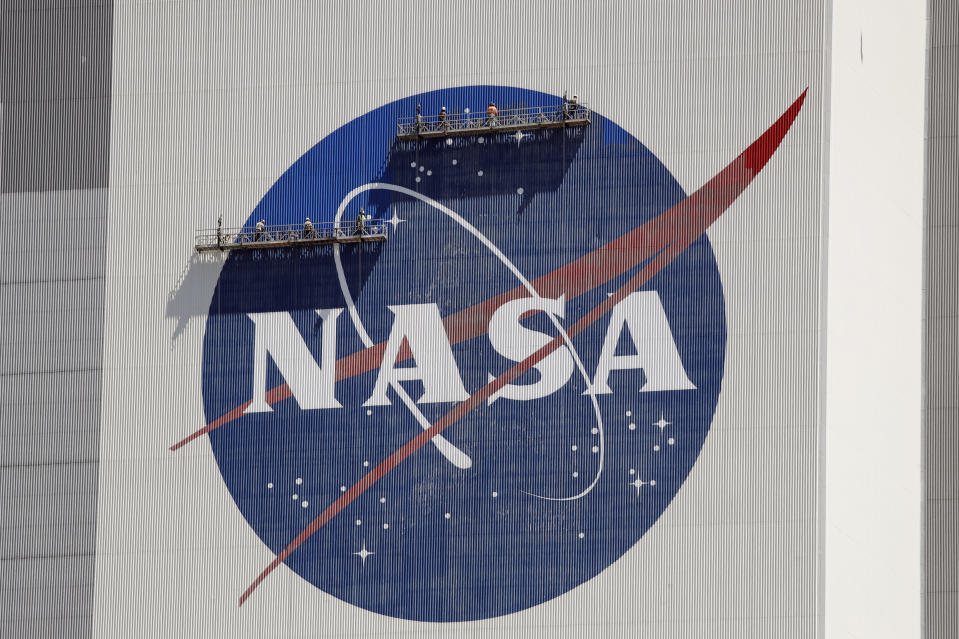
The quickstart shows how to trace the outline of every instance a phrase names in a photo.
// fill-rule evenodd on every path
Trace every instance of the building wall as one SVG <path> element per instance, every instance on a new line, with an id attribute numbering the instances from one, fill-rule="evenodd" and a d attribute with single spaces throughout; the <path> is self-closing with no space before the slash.
<path id="1" fill-rule="evenodd" d="M 0 252 L 4 265 L 0 275 L 0 313 L 4 327 L 0 344 L 0 492 L 3 501 L 0 540 L 0 636 L 87 636 L 92 632 L 102 363 L 111 71 L 112 3 L 102 2 L 64 6 L 5 3 L 2 10 L 2 156 L 0 205 L 5 238 Z"/>
<path id="2" fill-rule="evenodd" d="M 959 357 L 956 347 L 957 296 L 957 204 L 959 197 L 956 175 L 959 158 L 957 143 L 957 122 L 959 118 L 956 77 L 959 60 L 959 15 L 953 2 L 929 2 L 928 73 L 926 128 L 926 159 L 925 316 L 924 373 L 926 384 L 924 403 L 925 447 L 925 520 L 924 559 L 925 637 L 935 638 L 956 636 L 959 631 L 959 571 L 954 540 L 959 529 L 959 478 L 955 465 L 957 408 L 956 363 Z"/>
<path id="3" fill-rule="evenodd" d="M 831 42 L 829 162 L 829 236 L 826 335 L 825 496 L 825 636 L 913 636 L 918 635 L 922 612 L 921 558 L 923 465 L 921 448 L 922 376 L 923 168 L 924 146 L 926 16 L 924 5 L 885 5 L 851 0 L 834 3 Z"/>
<path id="4" fill-rule="evenodd" d="M 912 320 L 869 303 L 867 282 L 914 226 L 907 178 L 879 171 L 857 192 L 866 154 L 861 144 L 828 174 L 861 196 L 854 207 L 832 193 L 830 284 L 824 275 L 828 12 L 821 4 L 689 2 L 649 2 L 612 11 L 501 7 L 339 5 L 319 9 L 312 3 L 125 2 L 19 3 L 3 7 L 0 199 L 5 230 L 17 235 L 1 245 L 0 492 L 3 497 L 0 632 L 3 636 L 230 635 L 500 634 L 523 631 L 558 635 L 659 633 L 668 636 L 815 636 L 818 631 L 908 634 L 911 624 L 911 519 L 892 505 L 912 504 L 913 465 L 906 460 L 896 488 L 871 497 L 889 459 L 908 454 L 889 418 L 911 410 L 908 396 L 892 409 L 880 400 L 881 368 L 864 371 L 872 338 L 861 327 L 892 333 Z M 504 617 L 434 626 L 378 615 L 336 599 L 283 566 L 239 609 L 237 598 L 275 554 L 248 522 L 206 436 L 174 452 L 171 445 L 209 422 L 203 349 L 223 260 L 201 260 L 192 253 L 192 230 L 223 216 L 227 226 L 245 222 L 296 159 L 355 118 L 398 99 L 468 85 L 509 85 L 553 94 L 576 91 L 657 156 L 688 194 L 715 175 L 808 87 L 803 111 L 769 164 L 710 232 L 725 302 L 726 354 L 722 391 L 702 451 L 672 502 L 637 544 L 600 574 L 553 600 Z M 924 335 L 924 616 L 927 637 L 955 637 L 957 621 L 954 539 L 957 520 L 952 432 L 954 339 L 955 69 L 955 10 L 934 1 L 929 6 Z M 836 148 L 880 125 L 898 145 L 894 123 L 903 113 L 887 93 L 905 90 L 889 79 L 903 57 L 880 41 L 869 11 L 852 20 L 841 15 L 833 47 L 844 64 L 838 101 L 856 112 L 832 131 Z M 830 406 L 824 397 L 823 290 L 829 290 Z M 610 213 L 611 194 L 600 192 L 584 219 Z M 852 212 L 892 216 L 896 224 L 867 227 Z M 914 39 L 913 23 L 901 22 L 889 42 Z M 829 427 L 829 459 L 823 469 L 823 414 Z M 848 429 L 847 415 L 858 415 L 864 430 Z"/>
<path id="5" fill-rule="evenodd" d="M 822 4 L 659 2 L 625 5 L 614 12 L 533 7 L 476 7 L 438 3 L 417 7 L 365 4 L 319 8 L 312 2 L 254 3 L 130 2 L 115 8 L 112 127 L 107 249 L 94 634 L 151 634 L 157 627 L 178 635 L 453 634 L 494 635 L 522 632 L 575 637 L 588 630 L 614 637 L 645 633 L 673 636 L 815 636 L 821 615 L 821 327 L 825 42 L 826 16 Z M 566 89 L 584 95 L 597 113 L 622 127 L 663 163 L 683 190 L 691 194 L 735 158 L 808 89 L 801 113 L 772 160 L 709 233 L 722 285 L 726 342 L 722 391 L 699 457 L 668 508 L 636 545 L 599 575 L 545 603 L 505 616 L 439 626 L 375 614 L 331 596 L 285 566 L 275 571 L 240 609 L 236 600 L 275 555 L 247 522 L 245 506 L 217 465 L 219 446 L 230 439 L 230 426 L 171 452 L 175 443 L 211 421 L 204 355 L 214 297 L 223 262 L 201 260 L 192 253 L 192 229 L 212 225 L 220 213 L 226 227 L 245 223 L 286 169 L 331 133 L 370 110 L 433 90 L 470 85 L 518 86 L 558 96 Z M 578 223 L 554 224 L 557 242 L 604 216 L 620 221 L 629 212 L 608 192 L 599 192 Z M 150 241 L 142 240 L 143 221 L 162 221 Z M 477 89 L 472 108 L 482 110 L 485 96 Z M 362 429 L 361 412 L 343 422 Z M 256 483 L 264 467 L 252 467 L 249 482 Z M 484 213 L 475 199 L 471 213 Z"/>

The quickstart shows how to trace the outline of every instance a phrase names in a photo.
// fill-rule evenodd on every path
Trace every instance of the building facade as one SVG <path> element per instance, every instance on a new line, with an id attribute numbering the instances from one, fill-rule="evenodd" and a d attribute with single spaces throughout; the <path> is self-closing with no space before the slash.
<path id="1" fill-rule="evenodd" d="M 105 2 L 3 8 L 2 199 L 6 234 L 2 278 L 3 636 L 529 636 L 807 637 L 956 635 L 955 480 L 950 397 L 954 325 L 950 204 L 955 198 L 955 18 L 939 5 L 920 12 L 825 2 L 690 2 L 461 6 L 445 3 Z M 877 339 L 900 343 L 883 360 L 872 355 Z M 904 165 L 894 179 L 873 183 L 895 158 Z M 901 303 L 892 311 L 879 283 L 882 277 Z M 899 261 L 893 276 L 882 267 L 895 247 Z M 884 365 L 905 378 L 890 387 Z"/>

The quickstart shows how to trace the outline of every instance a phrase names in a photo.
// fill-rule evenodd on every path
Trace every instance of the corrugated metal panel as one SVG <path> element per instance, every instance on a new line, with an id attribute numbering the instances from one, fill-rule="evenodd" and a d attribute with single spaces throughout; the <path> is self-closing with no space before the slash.
<path id="1" fill-rule="evenodd" d="M 2 174 L 3 192 L 15 192 L 106 187 L 108 174 L 112 24 L 112 2 L 4 3 L 2 25 L 2 100 L 4 104 Z"/>
<path id="2" fill-rule="evenodd" d="M 956 544 L 959 533 L 959 467 L 955 461 L 959 448 L 959 339 L 959 219 L 959 116 L 959 8 L 954 1 L 929 0 L 929 15 L 926 163 L 925 356 L 924 446 L 925 450 L 925 545 L 924 549 L 925 597 L 924 636 L 928 639 L 945 639 L 959 636 L 959 555 Z"/>
<path id="3" fill-rule="evenodd" d="M 2 635 L 7 636 L 83 636 L 90 633 L 93 584 L 102 351 L 103 273 L 103 231 L 106 210 L 106 191 L 63 191 L 46 194 L 2 194 L 2 209 L 14 219 L 38 220 L 35 228 L 66 228 L 89 224 L 91 237 L 70 248 L 56 239 L 40 247 L 35 238 L 5 246 L 5 271 L 0 282 L 0 315 L 5 329 L 0 340 L 0 495 L 2 499 Z"/>
<path id="4" fill-rule="evenodd" d="M 102 362 L 104 280 L 110 104 L 112 5 L 108 2 L 73 3 L 4 3 L 2 11 L 2 192 L 0 203 L 4 240 L 0 245 L 0 323 L 0 513 L 0 637 L 89 636 L 92 627 Z"/>

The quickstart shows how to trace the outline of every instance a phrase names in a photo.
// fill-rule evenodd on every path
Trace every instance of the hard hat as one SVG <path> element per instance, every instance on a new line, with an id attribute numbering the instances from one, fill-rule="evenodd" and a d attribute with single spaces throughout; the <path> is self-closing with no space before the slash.
<path id="1" fill-rule="evenodd" d="M 578 98 L 578 96 L 574 94 L 573 96 L 573 100 L 577 100 Z"/>
<path id="2" fill-rule="evenodd" d="M 306 222 L 310 222 L 310 218 L 308 216 L 306 219 Z"/>
<path id="3" fill-rule="evenodd" d="M 446 107 L 444 105 L 442 108 L 441 106 L 441 111 L 446 111 Z"/>

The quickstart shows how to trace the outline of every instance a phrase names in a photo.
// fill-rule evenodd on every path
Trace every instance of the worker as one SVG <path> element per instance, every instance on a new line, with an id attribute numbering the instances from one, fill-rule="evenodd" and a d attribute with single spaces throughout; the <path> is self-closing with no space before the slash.
<path id="1" fill-rule="evenodd" d="M 416 132 L 419 133 L 422 128 L 423 119 L 421 113 L 421 104 L 418 103 L 416 106 Z"/>
<path id="2" fill-rule="evenodd" d="M 315 231 L 314 226 L 309 217 L 308 216 L 305 220 L 303 228 L 303 234 L 304 238 L 311 238 L 315 237 Z"/>
<path id="3" fill-rule="evenodd" d="M 365 210 L 361 208 L 356 219 L 356 235 L 361 236 L 365 233 L 365 227 L 366 217 Z"/>
<path id="4" fill-rule="evenodd" d="M 496 123 L 496 117 L 498 113 L 498 109 L 493 101 L 490 101 L 486 111 L 487 117 L 486 124 L 493 127 Z"/>
<path id="5" fill-rule="evenodd" d="M 575 118 L 578 107 L 578 96 L 574 94 L 571 99 L 569 103 L 569 107 L 570 117 Z"/>
<path id="6" fill-rule="evenodd" d="M 265 219 L 261 219 L 255 226 L 254 233 L 254 241 L 260 241 L 265 231 Z"/>
<path id="7" fill-rule="evenodd" d="M 440 123 L 442 130 L 448 130 L 449 126 L 447 120 L 448 115 L 445 105 L 440 110 L 437 117 L 439 123 Z"/>
<path id="8" fill-rule="evenodd" d="M 217 238 L 217 244 L 218 248 L 222 248 L 222 213 L 218 217 L 216 234 Z"/>

